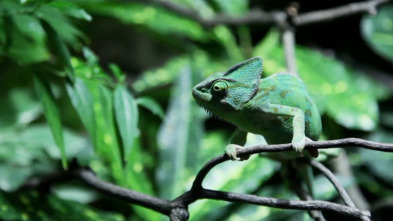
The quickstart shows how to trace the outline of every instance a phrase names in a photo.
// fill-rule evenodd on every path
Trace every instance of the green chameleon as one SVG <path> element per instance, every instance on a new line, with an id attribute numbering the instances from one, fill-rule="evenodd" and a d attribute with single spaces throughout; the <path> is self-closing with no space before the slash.
<path id="1" fill-rule="evenodd" d="M 192 92 L 197 103 L 208 111 L 229 122 L 235 125 L 243 132 L 239 133 L 241 142 L 236 144 L 231 144 L 227 146 L 226 151 L 227 155 L 233 160 L 241 160 L 236 155 L 236 151 L 238 151 L 245 142 L 247 132 L 263 135 L 268 144 L 292 143 L 293 148 L 300 154 L 308 141 L 317 140 L 321 132 L 321 121 L 319 112 L 315 104 L 309 95 L 303 81 L 295 75 L 288 73 L 278 73 L 266 78 L 261 79 L 262 71 L 263 67 L 261 58 L 255 57 L 236 65 L 225 72 L 219 72 L 212 75 L 195 86 Z M 318 150 L 308 150 L 313 157 L 317 157 L 319 153 Z"/>

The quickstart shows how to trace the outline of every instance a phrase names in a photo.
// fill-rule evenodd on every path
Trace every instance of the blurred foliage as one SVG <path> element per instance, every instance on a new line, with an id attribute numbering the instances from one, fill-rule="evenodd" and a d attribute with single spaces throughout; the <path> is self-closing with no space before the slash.
<path id="1" fill-rule="evenodd" d="M 190 92 L 194 85 L 212 73 L 222 71 L 252 56 L 263 56 L 265 76 L 285 70 L 283 51 L 278 31 L 273 28 L 260 35 L 253 34 L 248 26 L 230 27 L 221 25 L 206 30 L 197 22 L 168 11 L 156 4 L 145 4 L 141 2 L 98 0 L 51 1 L 37 0 L 20 1 L 2 0 L 0 4 L 0 120 L 0 220 L 67 220 L 71 217 L 76 220 L 163 220 L 164 216 L 138 206 L 127 205 L 120 209 L 112 204 L 113 200 L 103 197 L 80 183 L 68 182 L 51 187 L 48 191 L 20 191 L 19 187 L 29 179 L 67 168 L 67 162 L 76 159 L 79 164 L 91 167 L 100 178 L 133 190 L 172 200 L 189 189 L 197 173 L 208 160 L 222 153 L 230 138 L 232 127 L 210 118 L 193 100 Z M 375 81 L 367 74 L 320 50 L 296 44 L 296 59 L 300 76 L 304 80 L 324 119 L 324 138 L 328 139 L 353 135 L 383 142 L 392 142 L 393 114 L 380 108 L 380 102 L 390 98 L 391 92 L 382 84 Z M 126 28 L 135 30 L 177 50 L 177 54 L 158 67 L 150 68 L 139 73 L 128 73 L 116 64 L 103 62 L 87 45 L 93 37 L 86 30 L 92 27 L 94 18 L 118 21 Z M 204 182 L 206 188 L 290 199 L 297 198 L 290 190 L 281 164 L 270 159 L 254 156 L 244 162 L 227 162 L 219 165 L 210 172 Z M 190 205 L 191 220 L 310 220 L 306 213 L 299 211 L 286 211 L 264 207 L 216 201 L 201 200 Z M 393 180 L 389 167 L 393 155 L 360 149 L 351 151 L 350 159 L 358 182 L 363 190 L 371 195 L 370 200 L 392 196 L 391 184 Z M 381 56 L 391 61 L 392 57 L 390 46 L 392 6 L 387 5 L 374 17 L 364 16 L 361 25 L 365 41 Z M 249 12 L 249 2 L 245 0 L 176 0 L 175 3 L 198 13 L 207 20 L 219 12 L 235 17 Z M 317 199 L 336 201 L 337 193 L 327 179 L 316 173 L 314 181 Z M 264 142 L 257 136 L 249 136 L 247 145 L 253 146 Z M 343 182 L 349 186 L 355 182 Z"/>
<path id="2" fill-rule="evenodd" d="M 361 29 L 363 37 L 373 50 L 382 57 L 391 61 L 393 60 L 393 5 L 388 5 L 380 9 L 378 14 L 374 16 L 368 15 L 363 17 L 361 24 Z"/>

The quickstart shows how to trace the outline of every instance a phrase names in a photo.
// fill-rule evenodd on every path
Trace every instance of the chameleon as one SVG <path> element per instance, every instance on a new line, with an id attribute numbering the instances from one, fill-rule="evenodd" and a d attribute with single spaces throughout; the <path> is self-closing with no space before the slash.
<path id="1" fill-rule="evenodd" d="M 268 77 L 262 78 L 263 64 L 263 59 L 257 56 L 236 65 L 225 72 L 218 72 L 213 74 L 195 86 L 192 91 L 193 96 L 199 106 L 216 116 L 235 125 L 242 131 L 240 134 L 247 134 L 247 132 L 262 135 L 269 144 L 274 144 L 291 143 L 294 150 L 301 155 L 306 143 L 318 139 L 321 133 L 322 128 L 321 119 L 318 109 L 308 92 L 305 83 L 296 75 L 289 73 L 277 73 Z M 226 154 L 233 160 L 241 160 L 236 153 L 245 143 L 245 137 L 239 139 L 244 141 L 241 145 L 231 144 L 226 147 Z M 307 149 L 312 157 L 317 157 L 319 153 L 318 150 Z"/>

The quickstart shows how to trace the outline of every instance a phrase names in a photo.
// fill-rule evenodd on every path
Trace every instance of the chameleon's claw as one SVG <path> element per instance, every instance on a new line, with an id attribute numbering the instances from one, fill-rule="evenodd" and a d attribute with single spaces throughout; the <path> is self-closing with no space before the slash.
<path id="1" fill-rule="evenodd" d="M 244 149 L 244 147 L 239 145 L 234 144 L 230 144 L 225 148 L 225 152 L 228 157 L 232 160 L 234 161 L 238 161 L 247 160 L 250 156 L 237 157 L 237 152 L 240 150 Z"/>
<path id="2" fill-rule="evenodd" d="M 292 140 L 292 145 L 295 151 L 301 154 L 302 156 L 302 152 L 305 146 L 307 139 L 307 137 L 302 137 L 304 138 L 297 139 Z"/>

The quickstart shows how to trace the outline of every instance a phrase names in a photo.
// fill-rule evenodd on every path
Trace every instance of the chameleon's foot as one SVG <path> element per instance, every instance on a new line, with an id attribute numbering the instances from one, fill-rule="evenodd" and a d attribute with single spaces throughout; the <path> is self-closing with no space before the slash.
<path id="1" fill-rule="evenodd" d="M 306 142 L 315 142 L 307 137 L 304 137 L 304 138 L 296 140 L 297 141 L 293 140 L 292 143 L 292 145 L 296 152 L 297 152 L 302 156 L 303 156 L 302 152 L 305 146 Z M 319 152 L 318 149 L 306 149 L 313 158 L 317 158 L 319 156 Z"/>
<path id="2" fill-rule="evenodd" d="M 241 157 L 237 157 L 237 152 L 240 150 L 244 149 L 244 147 L 239 145 L 234 144 L 230 144 L 225 148 L 225 152 L 231 160 L 238 161 L 246 160 L 250 157 L 249 155 Z"/>
<path id="3" fill-rule="evenodd" d="M 305 137 L 303 137 L 299 139 L 293 139 L 292 141 L 292 145 L 295 151 L 299 153 L 301 156 L 302 154 L 302 152 L 305 146 L 307 139 L 307 137 L 303 136 Z"/>

